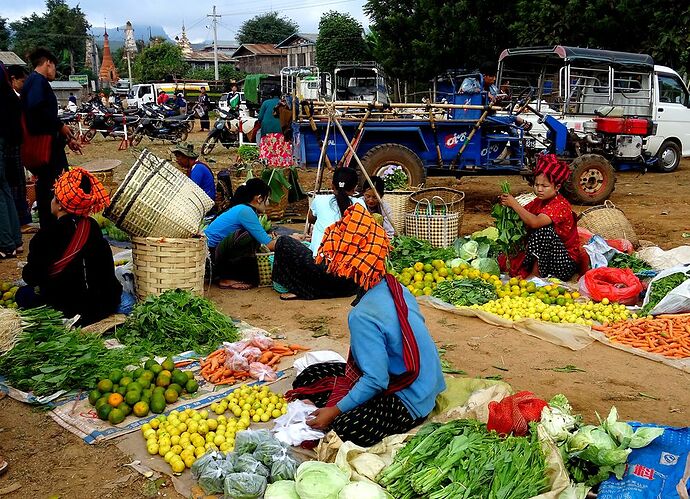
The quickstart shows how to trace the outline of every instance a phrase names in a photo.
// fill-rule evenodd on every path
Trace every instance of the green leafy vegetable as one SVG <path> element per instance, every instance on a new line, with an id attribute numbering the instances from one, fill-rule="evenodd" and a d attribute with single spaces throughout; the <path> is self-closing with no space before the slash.
<path id="1" fill-rule="evenodd" d="M 436 297 L 448 303 L 459 306 L 482 305 L 497 298 L 494 286 L 483 279 L 461 279 L 457 280 L 440 282 L 434 290 L 432 296 Z"/>
<path id="2" fill-rule="evenodd" d="M 654 308 L 659 303 L 665 298 L 668 293 L 690 278 L 689 274 L 678 272 L 653 281 L 651 284 L 650 290 L 649 301 L 641 308 L 640 315 L 647 316 Z"/>
<path id="3" fill-rule="evenodd" d="M 190 350 L 200 354 L 206 354 L 216 349 L 223 341 L 232 342 L 239 340 L 238 330 L 231 319 L 217 310 L 211 301 L 186 291 L 170 290 L 158 296 L 150 296 L 144 301 L 136 305 L 124 325 L 116 331 L 116 338 L 125 344 L 145 344 L 150 352 L 157 355 L 171 355 Z"/>
<path id="4" fill-rule="evenodd" d="M 634 273 L 638 273 L 652 270 L 651 265 L 643 260 L 640 259 L 633 255 L 629 255 L 624 253 L 617 253 L 612 256 L 608 263 L 608 267 L 619 268 L 630 268 Z"/>
<path id="5" fill-rule="evenodd" d="M 525 226 L 523 222 L 515 210 L 497 203 L 493 206 L 491 214 L 495 220 L 495 224 L 499 234 L 496 243 L 506 255 L 513 255 L 519 251 L 524 245 L 524 239 L 527 233 Z M 504 181 L 501 185 L 502 192 L 506 194 L 510 194 L 510 187 L 509 183 Z"/>
<path id="6" fill-rule="evenodd" d="M 400 236 L 393 239 L 393 248 L 389 258 L 395 271 L 400 272 L 405 268 L 411 267 L 418 261 L 426 263 L 436 259 L 445 261 L 457 257 L 454 248 L 438 248 L 434 247 L 427 241 L 407 236 Z"/>

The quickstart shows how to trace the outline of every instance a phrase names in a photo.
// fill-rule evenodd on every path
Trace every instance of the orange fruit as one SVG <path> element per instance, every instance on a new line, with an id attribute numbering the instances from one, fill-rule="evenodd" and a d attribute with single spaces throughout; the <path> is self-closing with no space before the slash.
<path id="1" fill-rule="evenodd" d="M 108 404 L 113 407 L 118 407 L 123 401 L 124 400 L 122 395 L 118 393 L 112 393 L 108 398 Z"/>

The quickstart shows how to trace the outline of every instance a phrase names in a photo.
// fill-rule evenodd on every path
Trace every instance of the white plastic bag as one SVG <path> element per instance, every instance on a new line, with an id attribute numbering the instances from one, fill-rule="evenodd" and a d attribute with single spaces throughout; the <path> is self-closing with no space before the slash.
<path id="1" fill-rule="evenodd" d="M 667 251 L 655 246 L 638 249 L 636 256 L 650 264 L 654 270 L 665 270 L 676 266 L 690 263 L 690 246 L 680 246 Z"/>
<path id="2" fill-rule="evenodd" d="M 675 288 L 664 297 L 650 312 L 651 315 L 682 313 L 690 312 L 690 278 Z M 645 295 L 643 306 L 649 302 L 651 291 L 655 281 L 667 276 L 677 273 L 690 273 L 690 264 L 679 265 L 663 271 L 658 274 L 650 283 Z"/>
<path id="3" fill-rule="evenodd" d="M 321 363 L 345 363 L 346 361 L 341 355 L 333 351 L 310 351 L 295 361 L 293 365 L 297 375 L 298 375 L 305 369 L 311 365 Z"/>
<path id="4" fill-rule="evenodd" d="M 601 236 L 594 235 L 587 244 L 583 246 L 590 259 L 591 268 L 593 269 L 601 267 L 608 267 L 608 259 L 614 254 L 619 252 L 610 246 Z"/>
<path id="5" fill-rule="evenodd" d="M 296 400 L 289 403 L 287 413 L 275 419 L 274 424 L 273 431 L 277 439 L 282 442 L 289 445 L 296 446 L 307 440 L 317 440 L 323 437 L 324 433 L 318 430 L 313 429 L 305 422 L 310 418 L 312 413 L 318 408 L 313 405 L 308 404 L 300 400 Z"/>

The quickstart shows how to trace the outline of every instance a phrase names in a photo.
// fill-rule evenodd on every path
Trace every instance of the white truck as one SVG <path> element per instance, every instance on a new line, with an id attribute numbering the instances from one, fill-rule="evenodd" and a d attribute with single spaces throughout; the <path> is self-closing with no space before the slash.
<path id="1" fill-rule="evenodd" d="M 205 82 L 176 82 L 172 83 L 145 83 L 133 85 L 128 103 L 129 106 L 140 107 L 145 104 L 150 103 L 156 103 L 158 94 L 162 89 L 171 99 L 178 93 L 182 92 L 187 100 L 191 97 L 195 98 L 199 93 L 201 88 L 210 89 L 209 83 Z"/>
<path id="2" fill-rule="evenodd" d="M 597 128 L 613 125 L 618 126 L 626 121 L 614 118 L 647 118 L 655 124 L 652 133 L 644 138 L 634 138 L 622 129 L 613 133 L 618 133 L 612 155 L 622 159 L 630 158 L 631 168 L 642 159 L 660 172 L 672 172 L 678 168 L 681 157 L 690 157 L 690 92 L 677 72 L 668 67 L 656 65 L 650 55 L 561 46 L 505 49 L 499 57 L 498 85 L 502 91 L 514 94 L 530 94 L 531 107 L 543 114 L 551 114 L 566 124 L 569 129 L 583 140 L 595 140 Z M 537 143 L 546 137 L 546 129 L 535 114 L 527 112 L 522 115 L 534 125 L 530 135 Z"/>

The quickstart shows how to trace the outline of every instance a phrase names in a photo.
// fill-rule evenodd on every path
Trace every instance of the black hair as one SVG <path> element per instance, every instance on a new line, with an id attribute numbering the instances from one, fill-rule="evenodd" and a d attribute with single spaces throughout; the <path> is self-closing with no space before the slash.
<path id="1" fill-rule="evenodd" d="M 57 58 L 52 52 L 45 48 L 40 47 L 31 52 L 28 57 L 34 69 L 39 66 L 43 64 L 47 61 L 57 64 Z"/>
<path id="2" fill-rule="evenodd" d="M 230 208 L 242 204 L 248 204 L 258 195 L 268 197 L 270 190 L 269 186 L 261 179 L 257 178 L 253 178 L 246 181 L 246 183 L 238 187 L 230 201 L 229 206 Z"/>
<path id="3" fill-rule="evenodd" d="M 80 184 L 80 189 L 86 194 L 90 194 L 92 190 L 92 184 L 90 179 L 87 175 L 83 175 Z"/>
<path id="4" fill-rule="evenodd" d="M 352 203 L 348 193 L 356 188 L 358 183 L 358 177 L 357 173 L 354 169 L 347 167 L 342 167 L 336 169 L 333 175 L 333 182 L 332 180 L 334 194 L 341 216 L 343 216 L 346 210 Z"/>
<path id="5" fill-rule="evenodd" d="M 385 185 L 383 179 L 378 176 L 370 176 L 373 185 L 380 197 L 384 196 Z M 365 180 L 362 185 L 360 190 L 362 194 L 367 190 L 371 188 L 370 183 Z"/>
<path id="6" fill-rule="evenodd" d="M 479 71 L 484 77 L 489 76 L 497 76 L 497 63 L 492 61 L 487 61 L 482 63 L 479 67 Z"/>
<path id="7" fill-rule="evenodd" d="M 28 72 L 23 66 L 17 65 L 11 65 L 6 67 L 6 71 L 9 78 L 13 77 L 16 79 L 22 79 L 28 76 Z"/>

